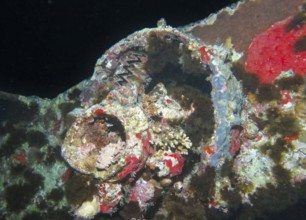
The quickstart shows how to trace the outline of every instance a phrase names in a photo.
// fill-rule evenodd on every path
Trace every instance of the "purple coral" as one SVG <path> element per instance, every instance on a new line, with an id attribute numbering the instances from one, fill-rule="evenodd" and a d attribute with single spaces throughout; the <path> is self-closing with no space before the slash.
<path id="1" fill-rule="evenodd" d="M 141 178 L 137 181 L 135 186 L 132 188 L 130 196 L 130 200 L 133 201 L 137 201 L 139 205 L 142 209 L 147 207 L 154 198 L 155 187 L 154 186 L 150 181 L 146 181 Z"/>

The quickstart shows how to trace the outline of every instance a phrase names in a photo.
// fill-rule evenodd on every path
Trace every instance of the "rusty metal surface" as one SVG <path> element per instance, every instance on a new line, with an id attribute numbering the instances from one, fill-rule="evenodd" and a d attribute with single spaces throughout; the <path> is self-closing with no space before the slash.
<path id="1" fill-rule="evenodd" d="M 226 42 L 226 39 L 230 37 L 233 45 L 234 49 L 241 52 L 247 49 L 252 39 L 256 34 L 261 33 L 277 21 L 283 20 L 285 18 L 299 13 L 300 7 L 306 1 L 302 0 L 248 0 L 244 2 L 237 4 L 236 8 L 234 9 L 227 8 L 222 10 L 218 13 L 215 21 L 210 24 L 203 24 L 202 22 L 185 27 L 191 34 L 209 44 L 221 44 Z"/>

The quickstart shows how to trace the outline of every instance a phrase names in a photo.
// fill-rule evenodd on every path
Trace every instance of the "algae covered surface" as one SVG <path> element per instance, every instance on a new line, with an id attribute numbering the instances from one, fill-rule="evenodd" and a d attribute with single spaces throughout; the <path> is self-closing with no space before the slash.
<path id="1" fill-rule="evenodd" d="M 154 28 L 145 28 L 128 35 L 105 51 L 95 63 L 93 75 L 53 98 L 44 98 L 0 92 L 0 130 L 1 182 L 0 218 L 7 219 L 212 219 L 284 219 L 292 209 L 295 214 L 291 219 L 301 219 L 305 213 L 299 211 L 299 207 L 304 204 L 306 184 L 306 53 L 305 49 L 306 25 L 305 8 L 299 0 L 290 1 L 286 11 L 281 10 L 282 1 L 272 10 L 275 0 L 238 2 L 203 20 L 177 28 L 172 27 L 162 18 Z M 250 26 L 250 12 L 258 11 L 256 30 Z M 226 22 L 232 29 L 223 28 Z M 264 11 L 268 6 L 273 12 Z M 240 23 L 243 17 L 246 23 Z"/>

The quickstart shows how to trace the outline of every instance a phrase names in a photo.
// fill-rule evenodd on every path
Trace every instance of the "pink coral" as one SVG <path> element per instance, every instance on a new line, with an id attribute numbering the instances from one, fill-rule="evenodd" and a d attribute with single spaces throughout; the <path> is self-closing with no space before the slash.
<path id="1" fill-rule="evenodd" d="M 231 129 L 230 140 L 230 146 L 229 151 L 231 155 L 235 155 L 240 149 L 242 143 L 242 139 L 240 135 L 241 131 L 241 129 L 237 127 L 236 129 L 235 127 Z"/>
<path id="2" fill-rule="evenodd" d="M 152 148 L 150 144 L 151 136 L 149 131 L 147 131 L 147 137 L 145 138 L 146 137 L 141 137 L 142 144 L 143 150 L 146 155 L 152 155 L 154 153 L 154 149 Z"/>
<path id="3" fill-rule="evenodd" d="M 153 184 L 149 181 L 146 181 L 141 178 L 137 181 L 135 186 L 132 188 L 130 196 L 130 200 L 133 201 L 137 201 L 140 207 L 141 208 L 145 208 L 154 197 L 155 188 Z"/>

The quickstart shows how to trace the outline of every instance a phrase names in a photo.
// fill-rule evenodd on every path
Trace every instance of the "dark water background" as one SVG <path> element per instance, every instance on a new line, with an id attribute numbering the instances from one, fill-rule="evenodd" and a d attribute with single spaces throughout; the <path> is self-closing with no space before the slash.
<path id="1" fill-rule="evenodd" d="M 134 0 L 113 0 L 109 1 L 103 0 L 33 0 L 29 1 L 15 0 L 2 0 L 0 6 L 0 90 L 8 92 L 26 95 L 35 95 L 51 98 L 92 75 L 95 62 L 102 55 L 104 51 L 123 38 L 135 31 L 148 27 L 156 27 L 156 23 L 161 17 L 165 18 L 168 24 L 174 27 L 185 25 L 201 19 L 238 0 L 198 0 L 194 1 L 186 0 L 167 1 L 157 0 L 152 1 Z"/>

